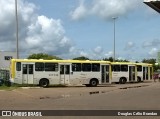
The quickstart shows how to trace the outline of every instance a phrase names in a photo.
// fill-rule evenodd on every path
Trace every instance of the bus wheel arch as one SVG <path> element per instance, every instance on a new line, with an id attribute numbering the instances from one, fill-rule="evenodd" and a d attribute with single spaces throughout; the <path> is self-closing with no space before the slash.
<path id="1" fill-rule="evenodd" d="M 98 79 L 96 78 L 92 78 L 90 81 L 89 85 L 92 87 L 96 87 L 99 83 Z"/>
<path id="2" fill-rule="evenodd" d="M 121 77 L 119 80 L 120 85 L 121 84 L 125 84 L 127 82 L 127 78 L 125 77 Z"/>
<path id="3" fill-rule="evenodd" d="M 42 78 L 41 80 L 40 78 L 39 85 L 42 87 L 48 87 L 49 83 L 49 80 L 46 78 Z"/>
<path id="4" fill-rule="evenodd" d="M 141 82 L 141 77 L 138 76 L 137 78 L 137 82 Z"/>

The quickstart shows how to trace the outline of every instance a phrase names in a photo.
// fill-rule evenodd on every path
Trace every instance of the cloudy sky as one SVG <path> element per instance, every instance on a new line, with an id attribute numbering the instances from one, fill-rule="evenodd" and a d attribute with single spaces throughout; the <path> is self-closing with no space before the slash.
<path id="1" fill-rule="evenodd" d="M 114 37 L 113 17 L 119 17 L 116 21 L 116 58 L 130 60 L 134 61 L 136 60 L 140 61 L 145 58 L 156 58 L 157 53 L 160 49 L 160 30 L 159 25 L 160 17 L 158 13 L 143 3 L 143 0 L 18 0 L 18 8 L 19 30 L 19 41 L 20 57 L 24 58 L 33 53 L 38 53 L 42 52 L 58 56 L 65 59 L 69 59 L 80 56 L 85 56 L 91 59 L 100 59 L 113 56 L 113 41 Z M 15 0 L 0 0 L 0 50 L 5 51 L 15 51 L 16 47 L 16 38 L 15 9 Z"/>

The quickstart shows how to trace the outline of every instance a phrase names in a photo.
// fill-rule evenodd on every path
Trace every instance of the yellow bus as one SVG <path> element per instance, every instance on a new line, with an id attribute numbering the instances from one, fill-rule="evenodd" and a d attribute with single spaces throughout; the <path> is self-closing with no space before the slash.
<path id="1" fill-rule="evenodd" d="M 39 85 L 43 87 L 47 87 L 49 85 L 54 85 L 58 84 L 67 85 L 78 85 L 80 84 L 88 86 L 96 86 L 99 84 L 104 84 L 111 83 L 110 78 L 111 80 L 111 65 L 109 61 L 100 61 L 80 60 L 48 60 L 38 59 L 40 60 L 34 59 L 11 59 L 10 72 L 11 81 L 14 83 L 19 84 L 34 84 Z"/>
<path id="2" fill-rule="evenodd" d="M 112 78 L 111 82 L 113 83 L 117 83 L 124 84 L 127 82 L 137 82 L 137 68 L 136 63 L 128 62 L 113 62 L 111 63 L 112 69 Z"/>
<path id="3" fill-rule="evenodd" d="M 146 63 L 136 63 L 137 67 L 137 78 L 138 82 L 149 80 L 151 80 L 153 76 L 153 68 L 152 64 Z"/>

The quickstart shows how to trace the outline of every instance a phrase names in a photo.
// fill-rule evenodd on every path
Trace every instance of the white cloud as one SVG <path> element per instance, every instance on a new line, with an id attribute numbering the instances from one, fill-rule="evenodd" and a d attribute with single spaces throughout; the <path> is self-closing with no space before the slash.
<path id="1" fill-rule="evenodd" d="M 158 49 L 156 48 L 152 48 L 149 52 L 148 54 L 151 56 L 156 57 L 157 55 Z"/>
<path id="2" fill-rule="evenodd" d="M 94 53 L 97 54 L 102 54 L 103 50 L 104 49 L 100 46 L 98 46 L 94 49 Z"/>
<path id="3" fill-rule="evenodd" d="M 68 57 L 73 58 L 81 56 L 84 56 L 89 58 L 90 59 L 99 59 L 97 60 L 102 59 L 104 58 L 103 48 L 100 46 L 98 46 L 92 50 L 93 49 L 87 50 L 81 49 L 77 49 L 75 45 L 74 47 L 71 47 L 70 50 L 70 56 Z"/>
<path id="4" fill-rule="evenodd" d="M 80 4 L 75 10 L 70 12 L 71 18 L 74 20 L 78 20 L 82 19 L 87 16 L 88 12 L 87 14 L 87 10 L 85 6 L 84 5 L 84 0 L 81 0 L 80 3 Z"/>
<path id="5" fill-rule="evenodd" d="M 74 20 L 78 20 L 83 18 L 87 16 L 88 15 L 95 15 L 99 16 L 104 19 L 107 20 L 112 18 L 112 17 L 125 15 L 129 13 L 131 11 L 137 8 L 138 4 L 143 2 L 143 0 L 92 0 L 92 3 L 90 3 L 90 7 L 86 7 L 85 8 L 84 3 L 79 5 L 75 10 L 71 12 L 72 14 L 72 19 Z"/>
<path id="6" fill-rule="evenodd" d="M 131 41 L 130 41 L 126 43 L 124 50 L 129 50 L 135 47 L 135 43 L 134 43 Z"/>
<path id="7" fill-rule="evenodd" d="M 92 10 L 93 13 L 105 19 L 109 19 L 115 16 L 119 16 L 124 15 L 134 8 L 135 5 L 136 7 L 137 0 L 95 0 L 94 3 Z"/>
<path id="8" fill-rule="evenodd" d="M 154 39 L 151 41 L 145 41 L 142 46 L 143 48 L 152 47 L 156 47 L 160 45 L 160 39 Z"/>
<path id="9" fill-rule="evenodd" d="M 104 55 L 107 57 L 113 57 L 113 51 L 109 51 L 109 52 Z"/>
<path id="10" fill-rule="evenodd" d="M 83 51 L 80 51 L 80 56 L 83 56 L 88 57 L 88 53 Z"/>
<path id="11" fill-rule="evenodd" d="M 27 36 L 25 40 L 28 47 L 25 48 L 28 49 L 32 49 L 33 52 L 35 49 L 36 48 L 44 52 L 49 52 L 51 55 L 52 51 L 55 55 L 59 54 L 68 53 L 71 46 L 71 42 L 70 41 L 65 35 L 65 31 L 61 24 L 61 21 L 59 20 L 50 19 L 44 16 L 38 16 L 37 20 L 29 26 L 28 27 L 28 32 Z"/>
<path id="12" fill-rule="evenodd" d="M 19 29 L 19 42 L 20 51 L 21 55 L 26 56 L 26 54 L 30 54 L 34 53 L 43 52 L 55 55 L 61 55 L 69 53 L 70 48 L 72 47 L 72 44 L 70 40 L 65 34 L 65 30 L 60 19 L 57 19 L 49 18 L 43 15 L 38 15 L 36 11 L 38 9 L 35 5 L 24 0 L 19 0 L 18 3 L 18 9 Z M 0 39 L 1 45 L 0 43 L 1 50 L 15 50 L 16 46 L 16 42 L 15 31 L 16 31 L 15 24 L 15 5 L 14 0 L 1 0 L 0 3 L 0 20 L 1 24 L 0 33 Z"/>

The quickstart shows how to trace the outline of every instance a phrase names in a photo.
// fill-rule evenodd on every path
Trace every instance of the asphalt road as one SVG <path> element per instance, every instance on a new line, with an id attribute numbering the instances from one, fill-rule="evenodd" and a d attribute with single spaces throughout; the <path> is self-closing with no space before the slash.
<path id="1" fill-rule="evenodd" d="M 87 87 L 79 86 L 75 87 L 59 88 L 40 88 L 18 89 L 11 91 L 0 91 L 0 109 L 3 110 L 58 110 L 160 110 L 160 82 L 151 82 L 147 83 L 142 83 L 119 85 L 108 85 L 96 87 Z M 93 116 L 92 118 L 124 118 L 130 118 L 128 117 L 108 117 L 110 116 L 104 117 L 105 116 L 97 117 Z M 83 117 L 65 117 L 67 116 L 59 117 L 59 116 L 56 118 L 91 118 L 87 116 Z M 141 117 L 139 115 L 138 118 L 143 118 L 147 119 L 152 118 L 147 116 L 145 117 Z M 153 118 L 160 118 L 160 117 L 152 117 Z M 137 117 L 132 117 L 133 119 L 135 118 L 136 119 Z M 50 118 L 52 117 L 47 117 Z"/>

